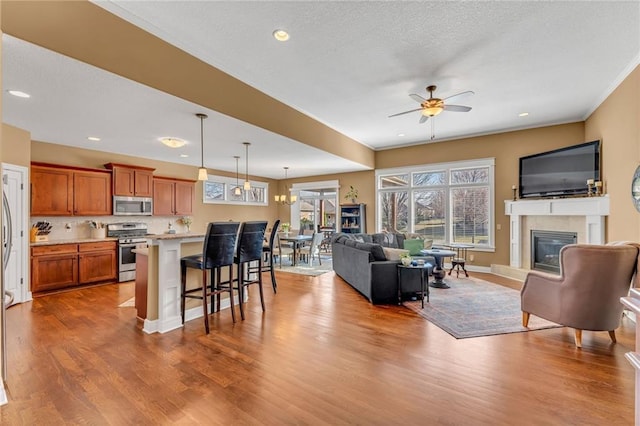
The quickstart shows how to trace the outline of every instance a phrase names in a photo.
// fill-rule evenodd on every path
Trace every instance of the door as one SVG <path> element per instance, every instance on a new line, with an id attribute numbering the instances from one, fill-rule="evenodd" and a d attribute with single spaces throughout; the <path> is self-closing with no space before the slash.
<path id="1" fill-rule="evenodd" d="M 8 259 L 4 267 L 5 290 L 11 292 L 13 296 L 12 304 L 21 303 L 32 299 L 27 276 L 28 247 L 27 242 L 27 215 L 25 182 L 28 171 L 25 167 L 3 164 L 3 191 L 7 201 L 7 212 L 4 212 L 3 221 L 3 244 L 5 249 L 9 248 Z M 5 239 L 11 235 L 11 242 Z"/>

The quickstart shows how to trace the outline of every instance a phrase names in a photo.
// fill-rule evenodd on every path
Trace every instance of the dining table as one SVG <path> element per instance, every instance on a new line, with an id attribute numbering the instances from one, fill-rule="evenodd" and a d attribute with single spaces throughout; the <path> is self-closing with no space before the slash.
<path id="1" fill-rule="evenodd" d="M 307 242 L 311 241 L 313 237 L 312 235 L 305 235 L 297 234 L 295 235 L 280 235 L 279 238 L 280 242 L 291 242 L 293 251 L 293 258 L 292 265 L 296 267 L 298 257 L 297 252 L 302 245 Z"/>

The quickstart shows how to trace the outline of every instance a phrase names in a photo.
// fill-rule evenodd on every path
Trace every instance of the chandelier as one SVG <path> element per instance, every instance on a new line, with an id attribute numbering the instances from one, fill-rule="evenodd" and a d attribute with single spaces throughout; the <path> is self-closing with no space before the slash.
<path id="1" fill-rule="evenodd" d="M 283 195 L 275 195 L 274 198 L 276 203 L 279 203 L 283 205 L 290 205 L 294 204 L 297 200 L 297 196 L 295 195 L 290 195 L 289 199 L 287 199 L 287 195 L 285 194 L 281 194 Z M 290 167 L 283 167 L 285 172 L 285 182 L 287 178 L 288 177 L 287 172 L 289 168 Z"/>

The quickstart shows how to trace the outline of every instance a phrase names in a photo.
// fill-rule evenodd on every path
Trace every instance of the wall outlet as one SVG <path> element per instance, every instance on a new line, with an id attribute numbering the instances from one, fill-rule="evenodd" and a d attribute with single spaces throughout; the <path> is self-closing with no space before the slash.
<path id="1" fill-rule="evenodd" d="M 475 257 L 474 254 L 470 254 L 469 257 L 470 262 L 473 262 Z"/>
<path id="2" fill-rule="evenodd" d="M 66 233 L 67 232 L 71 232 L 71 230 L 72 228 L 70 223 L 66 223 L 65 226 Z"/>
<path id="3" fill-rule="evenodd" d="M 501 224 L 497 224 L 496 226 L 497 230 L 501 230 Z"/>

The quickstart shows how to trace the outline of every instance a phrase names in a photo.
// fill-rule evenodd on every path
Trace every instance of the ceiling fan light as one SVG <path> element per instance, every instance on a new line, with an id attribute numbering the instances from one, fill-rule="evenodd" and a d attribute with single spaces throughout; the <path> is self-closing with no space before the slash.
<path id="1" fill-rule="evenodd" d="M 422 115 L 431 117 L 439 115 L 443 110 L 443 107 L 438 106 L 434 106 L 432 107 L 427 107 L 422 110 Z"/>
<path id="2" fill-rule="evenodd" d="M 202 168 L 202 167 L 198 169 L 198 180 L 200 181 L 204 181 L 208 180 L 208 173 L 206 168 Z"/>

